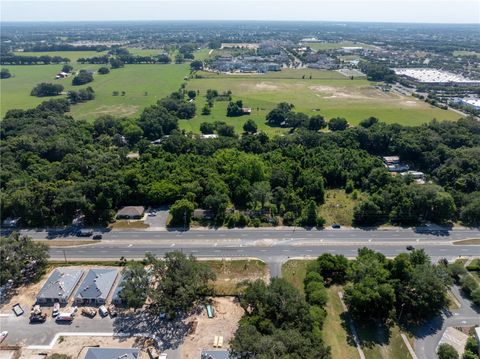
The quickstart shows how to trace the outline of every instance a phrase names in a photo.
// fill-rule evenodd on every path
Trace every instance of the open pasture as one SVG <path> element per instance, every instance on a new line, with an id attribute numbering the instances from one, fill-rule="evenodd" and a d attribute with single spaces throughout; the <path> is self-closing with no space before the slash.
<path id="1" fill-rule="evenodd" d="M 191 120 L 181 121 L 181 127 L 198 133 L 201 122 L 224 121 L 235 126 L 237 132 L 241 131 L 243 123 L 249 118 L 255 119 L 260 130 L 266 130 L 271 133 L 279 133 L 285 131 L 277 128 L 273 129 L 265 125 L 265 118 L 268 112 L 280 102 L 288 102 L 294 104 L 296 110 L 310 115 L 321 114 L 328 119 L 338 116 L 344 117 L 353 125 L 357 124 L 363 119 L 374 116 L 388 123 L 399 123 L 405 125 L 416 125 L 428 122 L 435 118 L 439 120 L 457 120 L 459 116 L 456 112 L 442 110 L 417 99 L 390 92 L 385 92 L 375 87 L 375 83 L 370 82 L 363 78 L 351 80 L 338 72 L 307 69 L 289 69 L 279 72 L 272 72 L 265 74 L 228 74 L 200 73 L 201 78 L 196 78 L 189 81 L 187 87 L 190 90 L 200 91 L 196 101 L 198 112 L 196 117 Z M 205 103 L 205 96 L 207 89 L 215 89 L 221 92 L 231 90 L 233 94 L 233 100 L 242 99 L 245 107 L 252 107 L 252 115 L 232 118 L 226 117 L 227 102 L 216 102 L 210 115 L 201 115 L 201 109 Z"/>

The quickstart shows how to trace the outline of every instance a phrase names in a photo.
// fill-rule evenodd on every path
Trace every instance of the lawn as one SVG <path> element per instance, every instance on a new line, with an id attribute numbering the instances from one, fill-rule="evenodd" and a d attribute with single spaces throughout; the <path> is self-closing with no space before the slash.
<path id="1" fill-rule="evenodd" d="M 393 93 L 386 93 L 374 87 L 375 83 L 360 78 L 351 80 L 334 71 L 328 71 L 308 69 L 289 69 L 279 72 L 272 72 L 265 74 L 226 74 L 200 73 L 201 78 L 196 78 L 189 81 L 186 88 L 200 92 L 196 102 L 199 111 L 194 119 L 186 121 L 181 121 L 180 127 L 188 131 L 198 132 L 201 122 L 224 121 L 235 126 L 236 132 L 241 132 L 243 123 L 249 118 L 255 119 L 259 130 L 265 130 L 272 134 L 285 133 L 283 129 L 269 127 L 265 125 L 265 118 L 268 112 L 280 102 L 286 101 L 295 105 L 296 110 L 311 115 L 320 114 L 328 118 L 339 116 L 344 117 L 353 125 L 358 124 L 361 120 L 374 115 L 386 123 L 398 123 L 406 125 L 416 125 L 430 121 L 434 118 L 441 120 L 456 120 L 460 116 L 452 111 L 446 111 L 429 105 L 415 98 Z M 234 100 L 243 99 L 244 106 L 253 108 L 251 115 L 232 118 L 226 117 L 227 102 L 216 102 L 210 115 L 201 115 L 200 110 L 206 102 L 205 96 L 207 89 L 215 89 L 220 92 L 232 90 Z"/>
<path id="2" fill-rule="evenodd" d="M 354 200 L 352 194 L 346 194 L 344 190 L 334 189 L 326 190 L 325 199 L 325 203 L 319 207 L 319 215 L 323 217 L 326 221 L 325 226 L 329 226 L 335 223 L 345 226 L 351 226 L 353 219 L 353 210 L 361 195 Z"/>
<path id="3" fill-rule="evenodd" d="M 175 65 L 147 64 L 143 65 L 126 65 L 124 68 L 113 70 L 107 75 L 94 74 L 94 81 L 84 86 L 71 86 L 71 78 L 57 80 L 53 78 L 61 69 L 62 65 L 9 66 L 10 71 L 15 77 L 1 81 L 1 115 L 3 116 L 7 110 L 15 108 L 27 109 L 33 107 L 50 98 L 41 98 L 30 96 L 31 89 L 40 82 L 60 83 L 65 87 L 65 91 L 91 86 L 96 94 L 95 100 L 71 106 L 71 114 L 77 119 L 86 119 L 90 121 L 103 114 L 109 114 L 117 116 L 137 116 L 145 107 L 153 104 L 159 99 L 168 95 L 179 88 L 184 78 L 189 72 L 188 64 Z M 91 69 L 96 70 L 102 65 L 76 65 L 75 68 Z M 126 92 L 125 96 L 112 96 L 113 91 Z"/>

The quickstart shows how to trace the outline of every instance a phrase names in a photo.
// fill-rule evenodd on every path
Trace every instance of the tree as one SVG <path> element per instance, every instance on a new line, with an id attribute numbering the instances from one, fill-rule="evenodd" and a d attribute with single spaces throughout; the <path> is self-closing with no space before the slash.
<path id="1" fill-rule="evenodd" d="M 194 117 L 195 116 L 196 108 L 195 104 L 193 103 L 192 103 L 183 102 L 178 105 L 178 108 L 176 112 L 177 117 L 181 119 L 190 119 Z"/>
<path id="2" fill-rule="evenodd" d="M 173 227 L 178 226 L 183 226 L 188 229 L 191 219 L 195 207 L 193 203 L 186 199 L 180 199 L 175 202 L 170 208 L 170 213 L 172 217 L 169 225 Z"/>
<path id="3" fill-rule="evenodd" d="M 149 276 L 142 262 L 129 261 L 123 270 L 122 273 L 123 278 L 122 289 L 119 295 L 128 308 L 141 308 L 145 304 L 149 287 Z"/>
<path id="4" fill-rule="evenodd" d="M 167 253 L 163 259 L 156 258 L 151 254 L 147 253 L 146 258 L 147 262 L 151 267 L 151 275 L 155 282 L 154 286 L 150 288 L 149 295 L 151 302 L 149 305 L 149 310 L 152 314 L 157 315 L 165 314 L 170 318 L 175 318 L 178 314 L 188 312 L 194 305 L 199 300 L 212 293 L 211 281 L 215 280 L 215 275 L 207 264 L 198 261 L 192 256 L 188 257 L 182 252 L 177 251 Z"/>
<path id="5" fill-rule="evenodd" d="M 90 73 L 84 70 L 80 70 L 79 74 L 73 78 L 72 83 L 72 85 L 76 86 L 85 84 L 93 81 L 93 75 Z"/>
<path id="6" fill-rule="evenodd" d="M 73 70 L 73 66 L 72 66 L 69 64 L 64 64 L 62 68 L 62 72 L 69 73 Z"/>
<path id="7" fill-rule="evenodd" d="M 325 221 L 323 218 L 318 216 L 317 209 L 317 205 L 314 200 L 309 200 L 306 205 L 302 211 L 301 224 L 305 226 L 318 226 L 320 227 L 324 225 Z"/>
<path id="8" fill-rule="evenodd" d="M 200 130 L 202 134 L 212 134 L 215 132 L 215 128 L 216 128 L 215 124 L 210 122 L 202 122 L 200 125 Z"/>
<path id="9" fill-rule="evenodd" d="M 349 265 L 348 261 L 346 257 L 342 255 L 333 255 L 329 253 L 325 253 L 320 256 L 313 262 L 309 263 L 308 270 L 317 272 L 324 278 L 327 283 L 343 284 L 345 282 Z"/>
<path id="10" fill-rule="evenodd" d="M 317 131 L 326 127 L 328 125 L 327 124 L 323 116 L 319 115 L 315 115 L 315 116 L 310 117 L 308 123 L 308 129 L 313 131 Z"/>
<path id="11" fill-rule="evenodd" d="M 209 108 L 208 104 L 205 104 L 203 108 L 202 109 L 201 114 L 204 115 L 210 115 L 211 111 L 210 106 Z"/>
<path id="12" fill-rule="evenodd" d="M 235 137 L 235 131 L 234 127 L 223 123 L 221 124 L 219 124 L 216 128 L 218 135 L 226 137 Z"/>
<path id="13" fill-rule="evenodd" d="M 474 226 L 476 226 L 480 225 L 480 196 L 477 196 L 479 197 L 475 199 L 466 205 L 462 210 L 460 216 L 461 220 L 466 224 Z"/>
<path id="14" fill-rule="evenodd" d="M 116 69 L 124 67 L 124 62 L 121 60 L 117 58 L 110 58 L 110 60 L 109 61 L 112 69 Z"/>
<path id="15" fill-rule="evenodd" d="M 444 343 L 440 344 L 437 350 L 437 354 L 439 358 L 440 359 L 459 359 L 459 356 L 457 352 L 454 347 L 448 344 Z"/>
<path id="16" fill-rule="evenodd" d="M 230 102 L 227 107 L 227 116 L 230 117 L 234 117 L 241 116 L 244 114 L 243 109 L 243 102 L 240 100 L 239 100 L 235 102 Z"/>
<path id="17" fill-rule="evenodd" d="M 187 97 L 188 95 L 189 99 L 195 99 L 196 95 L 197 95 L 196 91 L 192 90 L 190 90 L 187 93 Z"/>
<path id="18" fill-rule="evenodd" d="M 262 210 L 265 206 L 265 205 L 271 198 L 270 183 L 267 181 L 259 181 L 261 182 L 256 182 L 252 185 L 251 192 L 253 198 L 255 202 L 254 208 L 255 207 L 256 209 L 256 202 L 260 202 Z"/>
<path id="19" fill-rule="evenodd" d="M 331 131 L 342 131 L 346 129 L 347 129 L 348 125 L 347 119 L 339 117 L 334 117 L 336 118 L 332 118 L 328 123 L 328 129 Z"/>
<path id="20" fill-rule="evenodd" d="M 15 287 L 21 284 L 37 281 L 43 274 L 47 266 L 49 257 L 48 248 L 45 244 L 34 242 L 29 236 L 20 235 L 17 231 L 6 237 L 0 237 L 0 260 L 2 264 L 0 267 L 0 286 L 5 285 L 9 280 L 13 281 Z"/>
<path id="21" fill-rule="evenodd" d="M 227 207 L 229 202 L 229 198 L 226 194 L 222 193 L 214 193 L 216 194 L 211 194 L 205 197 L 204 203 L 206 208 L 211 210 L 213 212 L 216 219 L 223 219 Z"/>
<path id="22" fill-rule="evenodd" d="M 145 137 L 151 140 L 154 140 L 160 138 L 165 135 L 169 135 L 172 131 L 178 128 L 178 120 L 171 114 L 162 106 L 154 105 L 144 109 L 138 121 L 138 125 L 143 129 Z"/>
<path id="23" fill-rule="evenodd" d="M 203 62 L 199 60 L 195 60 L 190 63 L 190 67 L 191 71 L 198 71 L 203 69 Z"/>
<path id="24" fill-rule="evenodd" d="M 64 88 L 63 86 L 59 84 L 45 83 L 40 83 L 33 88 L 31 92 L 31 96 L 41 97 L 52 96 L 56 96 L 60 94 L 63 90 Z"/>
<path id="25" fill-rule="evenodd" d="M 11 77 L 11 73 L 10 73 L 9 69 L 5 68 L 1 68 L 0 73 L 0 78 L 2 79 L 6 79 Z"/>
<path id="26" fill-rule="evenodd" d="M 375 117 L 370 117 L 361 121 L 360 121 L 359 125 L 365 128 L 369 128 L 379 123 L 379 120 Z"/>
<path id="27" fill-rule="evenodd" d="M 243 128 L 243 130 L 247 133 L 256 133 L 257 131 L 257 125 L 255 121 L 251 119 L 249 119 L 244 123 Z"/>
<path id="28" fill-rule="evenodd" d="M 101 67 L 98 69 L 98 73 L 103 75 L 106 74 L 107 74 L 111 71 L 107 68 L 109 67 Z"/>
<path id="29" fill-rule="evenodd" d="M 185 58 L 183 54 L 180 53 L 175 56 L 175 62 L 176 64 L 180 64 L 184 62 L 185 60 Z"/>

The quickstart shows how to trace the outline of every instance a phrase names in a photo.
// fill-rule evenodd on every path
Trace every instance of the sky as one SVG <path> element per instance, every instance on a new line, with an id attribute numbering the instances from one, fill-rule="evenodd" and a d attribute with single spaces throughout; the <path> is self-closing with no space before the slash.
<path id="1" fill-rule="evenodd" d="M 480 0 L 141 0 L 137 1 L 133 0 L 56 0 L 52 1 L 36 0 L 0 0 L 1 21 L 63 21 L 138 20 L 251 20 L 304 21 L 339 21 L 384 22 L 443 23 L 469 23 L 480 24 Z"/>

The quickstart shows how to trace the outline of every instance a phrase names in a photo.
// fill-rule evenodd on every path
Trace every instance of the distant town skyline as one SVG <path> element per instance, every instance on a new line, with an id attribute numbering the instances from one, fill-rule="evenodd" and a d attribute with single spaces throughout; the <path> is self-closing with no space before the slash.
<path id="1" fill-rule="evenodd" d="M 164 20 L 238 20 L 319 21 L 425 23 L 480 24 L 480 0 L 461 0 L 457 1 L 437 0 L 314 0 L 287 1 L 263 0 L 176 0 L 156 0 L 142 1 L 120 0 L 116 1 L 64 0 L 51 1 L 37 0 L 3 0 L 1 4 L 1 21 L 131 21 Z"/>

